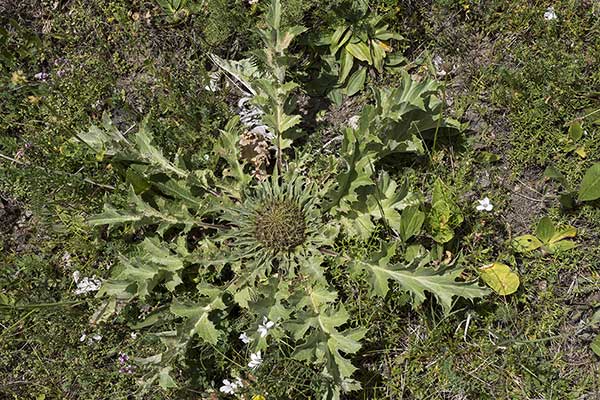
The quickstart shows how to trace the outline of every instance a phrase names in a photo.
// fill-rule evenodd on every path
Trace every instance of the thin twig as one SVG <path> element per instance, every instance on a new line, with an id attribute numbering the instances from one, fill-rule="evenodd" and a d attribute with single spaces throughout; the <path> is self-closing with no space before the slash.
<path id="1" fill-rule="evenodd" d="M 12 158 L 0 153 L 0 158 L 3 158 L 7 160 L 11 161 L 20 165 L 28 165 L 27 163 L 20 161 L 16 159 Z"/>
<path id="2" fill-rule="evenodd" d="M 538 199 L 532 198 L 528 196 L 524 195 L 513 190 L 511 190 L 511 192 L 518 196 L 519 196 L 532 201 L 543 203 L 545 202 L 545 198 L 543 199 Z"/>

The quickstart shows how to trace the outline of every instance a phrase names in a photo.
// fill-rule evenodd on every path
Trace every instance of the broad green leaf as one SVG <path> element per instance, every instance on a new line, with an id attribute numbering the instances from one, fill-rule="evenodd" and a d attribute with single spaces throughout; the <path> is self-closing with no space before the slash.
<path id="1" fill-rule="evenodd" d="M 594 313 L 590 319 L 590 324 L 593 326 L 600 324 L 600 309 L 597 309 Z"/>
<path id="2" fill-rule="evenodd" d="M 372 54 L 373 64 L 376 69 L 379 73 L 383 73 L 383 63 L 386 56 L 386 51 L 390 51 L 392 49 L 384 43 L 377 40 L 370 40 L 371 45 L 370 46 Z"/>
<path id="3" fill-rule="evenodd" d="M 532 235 L 523 235 L 513 239 L 512 244 L 516 251 L 521 252 L 529 252 L 537 249 L 543 246 L 543 243 L 536 237 Z"/>
<path id="4" fill-rule="evenodd" d="M 579 191 L 578 201 L 592 201 L 600 198 L 600 163 L 596 163 L 586 172 L 581 183 Z"/>
<path id="5" fill-rule="evenodd" d="M 409 206 L 402 212 L 400 221 L 399 232 L 401 238 L 405 242 L 413 236 L 419 234 L 425 219 L 425 214 L 419 210 L 419 206 Z"/>
<path id="6" fill-rule="evenodd" d="M 520 284 L 519 276 L 515 273 L 511 271 L 507 265 L 497 262 L 493 262 L 495 263 L 479 268 L 480 275 L 484 282 L 489 286 L 497 293 L 501 295 L 508 295 L 516 292 Z"/>
<path id="7" fill-rule="evenodd" d="M 346 51 L 359 60 L 364 61 L 371 65 L 374 63 L 371 57 L 370 50 L 367 44 L 363 42 L 359 42 L 357 43 L 350 43 L 346 44 L 345 49 Z"/>
<path id="8" fill-rule="evenodd" d="M 117 279 L 108 279 L 102 283 L 102 285 L 95 297 L 109 296 L 120 297 L 130 297 L 133 295 L 128 290 L 129 287 L 133 285 L 134 282 L 115 280 Z"/>
<path id="9" fill-rule="evenodd" d="M 129 323 L 128 326 L 132 329 L 139 330 L 151 326 L 168 318 L 168 312 L 164 309 L 154 312 L 147 316 L 143 321 L 136 323 Z"/>
<path id="10" fill-rule="evenodd" d="M 542 243 L 546 244 L 552 239 L 555 234 L 555 229 L 554 225 L 549 217 L 543 217 L 538 223 L 536 230 L 536 236 Z"/>
<path id="11" fill-rule="evenodd" d="M 568 134 L 570 139 L 575 142 L 579 140 L 583 135 L 583 130 L 582 126 L 581 121 L 576 121 L 569 126 Z"/>
<path id="12" fill-rule="evenodd" d="M 338 80 L 338 83 L 343 84 L 341 83 L 345 82 L 351 71 L 354 64 L 353 61 L 353 56 L 345 50 L 342 50 L 340 58 L 340 68 Z"/>
<path id="13" fill-rule="evenodd" d="M 347 26 L 342 26 L 338 28 L 332 35 L 330 41 L 330 51 L 331 55 L 335 55 L 339 49 L 343 47 L 352 35 L 352 30 Z"/>
<path id="14" fill-rule="evenodd" d="M 347 84 L 346 88 L 346 92 L 348 96 L 352 96 L 363 89 L 366 78 L 366 74 L 367 70 L 363 67 L 358 68 L 350 77 Z"/>
<path id="15" fill-rule="evenodd" d="M 107 299 L 103 301 L 101 305 L 98 307 L 90 318 L 89 323 L 94 326 L 99 323 L 108 322 L 109 318 L 116 312 L 117 302 L 117 296 L 119 296 L 122 300 L 123 298 L 122 292 L 111 296 Z M 129 294 L 126 295 L 129 297 Z"/>
<path id="16" fill-rule="evenodd" d="M 120 269 L 114 278 L 119 282 L 127 283 L 127 286 L 135 283 L 135 290 L 133 293 L 144 299 L 160 282 L 165 282 L 169 290 L 173 291 L 177 285 L 182 282 L 178 275 L 184 267 L 183 261 L 175 254 L 171 252 L 164 242 L 160 242 L 156 237 L 151 238 L 146 238 L 143 242 L 136 246 L 136 251 L 132 256 L 128 257 L 120 256 Z M 103 285 L 100 292 L 109 294 L 110 286 Z"/>
<path id="17" fill-rule="evenodd" d="M 246 287 L 242 289 L 235 292 L 234 297 L 234 301 L 242 307 L 244 308 L 248 308 L 250 300 L 252 299 L 252 290 L 248 287 Z"/>

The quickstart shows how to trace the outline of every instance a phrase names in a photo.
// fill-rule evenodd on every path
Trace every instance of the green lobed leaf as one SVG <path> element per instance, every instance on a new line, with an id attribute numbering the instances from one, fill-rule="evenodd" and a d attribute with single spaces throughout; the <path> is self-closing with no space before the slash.
<path id="1" fill-rule="evenodd" d="M 384 245 L 382 251 L 374 255 L 370 261 L 356 261 L 351 264 L 352 269 L 359 272 L 363 271 L 367 272 L 372 290 L 371 295 L 386 296 L 389 290 L 389 279 L 398 282 L 402 289 L 409 291 L 412 295 L 416 306 L 421 303 L 427 298 L 425 292 L 429 292 L 435 296 L 446 312 L 450 311 L 453 296 L 457 296 L 471 299 L 485 296 L 488 292 L 474 283 L 458 282 L 456 280 L 463 270 L 444 268 L 437 270 L 431 268 L 407 266 L 399 264 L 391 264 L 390 260 L 395 253 L 395 245 Z"/>

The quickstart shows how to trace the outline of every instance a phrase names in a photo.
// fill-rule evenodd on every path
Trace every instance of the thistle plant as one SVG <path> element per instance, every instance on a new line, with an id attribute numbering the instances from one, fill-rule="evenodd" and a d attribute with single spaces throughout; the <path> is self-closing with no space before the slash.
<path id="1" fill-rule="evenodd" d="M 170 375 L 176 360 L 183 356 L 190 340 L 198 340 L 219 350 L 228 337 L 241 337 L 240 346 L 246 346 L 253 358 L 243 361 L 249 370 L 241 372 L 257 374 L 263 363 L 274 362 L 279 356 L 290 357 L 322 372 L 326 399 L 338 399 L 342 393 L 361 387 L 352 377 L 356 367 L 348 357 L 358 352 L 368 327 L 356 326 L 347 311 L 337 289 L 328 278 L 327 269 L 341 266 L 350 273 L 344 278 L 366 280 L 372 296 L 388 296 L 390 279 L 410 294 L 416 307 L 430 295 L 448 312 L 455 296 L 473 299 L 488 293 L 474 283 L 457 281 L 463 269 L 444 265 L 434 268 L 435 254 L 413 240 L 421 234 L 425 216 L 422 194 L 411 191 L 406 182 L 396 182 L 387 172 L 377 169 L 378 161 L 392 153 L 423 153 L 422 134 L 442 126 L 451 129 L 454 123 L 443 119 L 435 81 L 416 82 L 405 73 L 399 89 L 376 91 L 376 104 L 364 107 L 357 129 L 347 129 L 343 139 L 341 174 L 329 174 L 318 182 L 307 171 L 306 159 L 284 159 L 282 134 L 300 121 L 300 116 L 285 114 L 290 90 L 295 84 L 285 83 L 284 52 L 301 28 L 281 30 L 279 1 L 274 0 L 268 18 L 268 30 L 263 33 L 268 47 L 263 53 L 267 70 L 258 82 L 267 111 L 264 121 L 277 135 L 278 161 L 270 177 L 260 182 L 253 179 L 241 154 L 240 141 L 243 130 L 237 117 L 227 123 L 208 158 L 211 168 L 195 168 L 185 163 L 183 157 L 170 160 L 156 146 L 145 120 L 131 137 L 121 133 L 106 116 L 102 127 L 94 126 L 78 137 L 122 173 L 129 188 L 128 206 L 117 208 L 107 202 L 102 213 L 91 218 L 90 224 L 144 230 L 145 237 L 129 254 L 120 256 L 120 263 L 98 293 L 107 300 L 94 318 L 107 319 L 120 303 L 146 302 L 158 292 L 171 298 L 169 308 L 137 325 L 144 329 L 159 329 L 161 320 L 177 321 L 179 328 L 158 334 L 165 346 L 160 354 L 137 362 L 154 366 L 145 378 L 146 386 L 156 382 L 167 389 L 177 384 Z M 381 251 L 359 260 L 340 250 L 336 243 L 342 236 L 364 241 L 372 236 L 377 226 L 384 226 L 389 234 L 380 240 Z M 232 322 L 241 316 L 250 323 L 241 331 L 232 331 Z M 241 388 L 227 377 L 222 389 L 232 393 Z"/>

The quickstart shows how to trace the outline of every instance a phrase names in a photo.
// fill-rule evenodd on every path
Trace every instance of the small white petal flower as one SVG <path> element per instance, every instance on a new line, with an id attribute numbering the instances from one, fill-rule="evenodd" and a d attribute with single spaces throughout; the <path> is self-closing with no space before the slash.
<path id="1" fill-rule="evenodd" d="M 267 317 L 263 317 L 263 323 L 259 325 L 257 330 L 261 337 L 266 337 L 268 334 L 269 329 L 271 329 L 275 324 L 275 322 L 271 321 L 268 320 Z"/>
<path id="2" fill-rule="evenodd" d="M 246 344 L 250 343 L 252 339 L 249 337 L 247 335 L 244 331 L 241 335 L 240 333 L 239 339 L 245 344 Z"/>
<path id="3" fill-rule="evenodd" d="M 477 200 L 479 204 L 476 208 L 479 211 L 490 211 L 493 209 L 493 205 L 491 203 L 489 198 L 487 197 L 485 197 L 485 198 L 481 200 Z"/>
<path id="4" fill-rule="evenodd" d="M 88 336 L 84 333 L 83 333 L 80 338 L 79 341 L 81 342 L 85 341 L 85 340 L 87 337 Z"/>
<path id="5" fill-rule="evenodd" d="M 134 340 L 136 339 L 138 334 L 136 333 L 138 332 L 131 332 L 130 335 L 131 339 L 135 339 Z"/>
<path id="6" fill-rule="evenodd" d="M 95 278 L 91 278 L 85 277 L 78 282 L 76 279 L 77 287 L 74 293 L 78 295 L 96 291 L 101 287 L 102 281 Z M 74 274 L 74 279 L 79 278 L 79 274 L 77 270 Z"/>
<path id="7" fill-rule="evenodd" d="M 261 365 L 263 361 L 261 356 L 261 352 L 259 351 L 256 353 L 251 353 L 250 356 L 251 360 L 248 364 L 248 367 L 254 369 Z"/>
<path id="8" fill-rule="evenodd" d="M 74 279 L 75 283 L 79 283 L 80 273 L 77 269 L 75 272 L 74 270 L 72 277 L 73 275 L 73 281 Z"/>
<path id="9" fill-rule="evenodd" d="M 102 339 L 102 335 L 97 334 L 95 335 L 91 338 L 95 341 L 100 341 Z"/>
<path id="10" fill-rule="evenodd" d="M 552 6 L 549 6 L 544 14 L 544 19 L 547 20 L 553 20 L 557 19 L 557 16 Z"/>
<path id="11" fill-rule="evenodd" d="M 232 382 L 227 379 L 223 379 L 223 386 L 219 389 L 222 393 L 229 394 L 234 394 L 238 387 L 239 386 L 235 383 L 237 382 Z"/>

